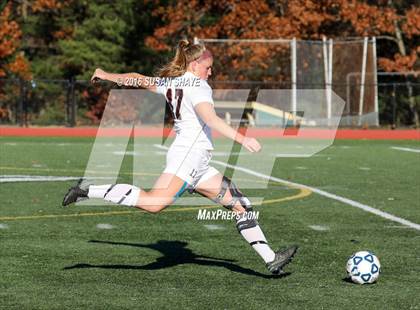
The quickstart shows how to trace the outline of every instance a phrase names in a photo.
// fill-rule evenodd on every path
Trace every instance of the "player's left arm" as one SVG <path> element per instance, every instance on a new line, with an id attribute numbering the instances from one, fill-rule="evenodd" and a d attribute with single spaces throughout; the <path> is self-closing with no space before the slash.
<path id="1" fill-rule="evenodd" d="M 99 68 L 97 68 L 91 78 L 91 82 L 95 82 L 98 80 L 107 80 L 116 83 L 120 86 L 124 86 L 139 87 L 144 88 L 153 92 L 157 92 L 157 88 L 156 83 L 157 78 L 146 76 L 139 73 L 113 73 L 107 72 Z"/>
<path id="2" fill-rule="evenodd" d="M 224 120 L 217 116 L 212 103 L 206 102 L 199 102 L 194 108 L 197 114 L 202 120 L 205 124 L 209 126 L 210 128 L 219 132 L 223 135 L 243 145 L 248 151 L 253 152 L 257 152 L 261 150 L 261 146 L 259 142 L 254 138 L 250 138 L 243 135 L 235 130 L 227 124 Z"/>

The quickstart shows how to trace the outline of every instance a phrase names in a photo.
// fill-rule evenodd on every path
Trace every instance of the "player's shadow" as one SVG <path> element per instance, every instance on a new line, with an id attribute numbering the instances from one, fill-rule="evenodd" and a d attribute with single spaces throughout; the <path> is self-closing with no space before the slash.
<path id="1" fill-rule="evenodd" d="M 276 278 L 289 276 L 291 273 L 284 273 L 280 275 L 268 275 L 234 264 L 234 260 L 198 255 L 188 248 L 187 249 L 188 242 L 160 240 L 156 243 L 148 244 L 131 243 L 91 240 L 88 242 L 105 244 L 129 246 L 152 249 L 158 251 L 164 255 L 160 257 L 153 262 L 145 265 L 124 265 L 120 264 L 98 265 L 94 265 L 85 263 L 81 263 L 71 266 L 65 267 L 64 270 L 74 269 L 89 268 L 118 269 L 149 270 L 153 270 L 173 267 L 174 266 L 186 264 L 194 264 L 206 266 L 210 266 L 223 267 L 234 272 L 266 278 Z"/>

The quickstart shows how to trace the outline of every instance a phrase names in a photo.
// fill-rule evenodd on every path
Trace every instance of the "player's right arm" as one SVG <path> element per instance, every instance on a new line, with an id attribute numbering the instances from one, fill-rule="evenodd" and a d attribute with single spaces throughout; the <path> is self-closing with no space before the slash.
<path id="1" fill-rule="evenodd" d="M 206 125 L 212 129 L 217 131 L 223 135 L 243 145 L 248 151 L 253 152 L 258 152 L 261 150 L 261 146 L 259 142 L 254 138 L 247 137 L 235 130 L 231 127 L 222 119 L 215 112 L 213 104 L 206 102 L 201 102 L 195 106 L 195 110 L 198 115 Z"/>
<path id="2" fill-rule="evenodd" d="M 99 68 L 97 68 L 91 78 L 91 82 L 93 83 L 99 80 L 105 80 L 110 81 L 116 83 L 121 86 L 123 85 L 126 86 L 139 87 L 147 89 L 151 91 L 156 92 L 157 91 L 156 82 L 156 78 L 150 77 L 137 73 L 125 73 L 121 74 L 115 73 L 110 73 L 103 70 Z"/>

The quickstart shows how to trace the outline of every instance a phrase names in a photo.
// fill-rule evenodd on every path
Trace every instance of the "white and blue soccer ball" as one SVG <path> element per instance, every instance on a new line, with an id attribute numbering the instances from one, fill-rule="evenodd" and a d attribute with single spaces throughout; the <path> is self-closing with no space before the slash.
<path id="1" fill-rule="evenodd" d="M 380 263 L 376 255 L 369 251 L 359 251 L 354 254 L 348 259 L 347 263 L 346 268 L 348 275 L 353 282 L 359 284 L 367 284 L 374 283 L 378 279 L 381 269 Z"/>

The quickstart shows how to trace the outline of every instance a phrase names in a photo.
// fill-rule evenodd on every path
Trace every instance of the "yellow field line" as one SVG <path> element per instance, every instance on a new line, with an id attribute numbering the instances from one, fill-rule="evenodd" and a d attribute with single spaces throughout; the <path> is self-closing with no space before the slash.
<path id="1" fill-rule="evenodd" d="M 12 216 L 0 217 L 0 221 L 28 220 L 34 219 L 55 218 L 83 217 L 88 216 L 97 216 L 120 215 L 140 213 L 146 213 L 146 211 L 141 210 L 129 211 L 117 211 L 95 212 L 82 213 L 70 214 L 59 214 L 18 216 L 10 217 Z M 306 197 L 311 195 L 312 191 L 302 188 L 298 188 L 290 186 L 288 187 L 292 188 L 299 189 L 299 193 L 295 195 L 263 201 L 262 203 L 255 205 L 265 205 L 287 201 L 295 200 Z M 216 208 L 220 206 L 214 205 L 212 206 L 193 207 L 177 208 L 167 208 L 162 212 L 181 212 L 186 211 L 197 210 L 200 208 Z M 30 170 L 40 171 L 53 170 L 51 169 L 27 168 L 5 167 L 0 167 L 0 169 Z M 70 170 L 63 169 L 53 169 L 56 171 L 66 172 L 70 172 Z M 270 181 L 269 180 L 268 184 L 281 184 L 280 182 Z M 133 173 L 131 174 L 145 175 L 141 173 Z M 261 183 L 263 181 L 252 181 Z M 72 170 L 74 172 L 78 172 L 78 170 Z M 84 170 L 79 170 L 80 171 L 84 172 Z"/>
<path id="2" fill-rule="evenodd" d="M 99 216 L 120 215 L 140 213 L 146 213 L 146 211 L 140 210 L 133 211 L 117 211 L 95 212 L 82 213 L 70 214 L 58 214 L 40 215 L 18 216 L 13 217 L 9 216 L 4 217 L 0 217 L 0 221 L 30 220 L 33 219 L 58 218 L 80 217 L 93 216 Z M 281 198 L 268 200 L 264 201 L 260 204 L 255 205 L 264 205 L 293 200 L 309 196 L 312 192 L 306 189 L 300 189 L 299 193 L 295 195 Z M 206 208 L 216 208 L 220 206 L 214 204 L 213 206 L 209 206 L 177 208 L 169 208 L 164 210 L 163 212 L 180 212 L 196 210 Z"/>
<path id="3" fill-rule="evenodd" d="M 272 204 L 275 203 L 280 202 L 289 201 L 297 199 L 306 197 L 312 194 L 312 191 L 308 189 L 299 188 L 300 192 L 298 194 L 291 196 L 275 199 L 267 200 L 263 201 L 260 205 Z"/>

